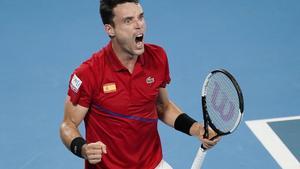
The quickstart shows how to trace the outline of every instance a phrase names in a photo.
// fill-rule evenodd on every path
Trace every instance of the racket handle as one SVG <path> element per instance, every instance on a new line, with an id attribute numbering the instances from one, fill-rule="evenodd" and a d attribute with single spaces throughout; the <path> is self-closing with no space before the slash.
<path id="1" fill-rule="evenodd" d="M 201 145 L 198 150 L 195 158 L 192 165 L 191 169 L 200 169 L 204 160 L 205 156 L 206 156 L 206 152 L 204 148 L 202 148 L 203 146 Z"/>

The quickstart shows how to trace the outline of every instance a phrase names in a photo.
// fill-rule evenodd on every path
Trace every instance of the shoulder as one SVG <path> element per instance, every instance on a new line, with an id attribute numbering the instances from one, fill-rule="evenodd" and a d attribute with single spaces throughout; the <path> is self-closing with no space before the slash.
<path id="1" fill-rule="evenodd" d="M 146 52 L 150 52 L 158 54 L 162 54 L 166 55 L 166 53 L 163 47 L 162 47 L 158 45 L 148 43 L 146 44 L 145 45 L 145 50 Z"/>
<path id="2" fill-rule="evenodd" d="M 151 44 L 145 44 L 145 54 L 147 58 L 151 58 L 155 60 L 156 62 L 165 63 L 166 63 L 168 59 L 167 60 L 167 55 L 163 47 L 157 45 Z"/>
<path id="3" fill-rule="evenodd" d="M 105 53 L 103 49 L 99 51 L 92 54 L 92 56 L 88 58 L 88 59 L 84 61 L 75 69 L 74 73 L 83 74 L 96 73 L 94 72 L 100 68 L 100 67 L 104 62 L 104 53 Z"/>
<path id="4" fill-rule="evenodd" d="M 71 77 L 72 79 L 74 76 L 74 75 L 82 82 L 84 86 L 90 86 L 91 88 L 98 82 L 100 77 L 99 74 L 101 73 L 104 62 L 105 51 L 103 49 L 99 51 L 92 54 L 88 59 L 84 61 L 76 68 L 75 69 L 72 74 Z"/>

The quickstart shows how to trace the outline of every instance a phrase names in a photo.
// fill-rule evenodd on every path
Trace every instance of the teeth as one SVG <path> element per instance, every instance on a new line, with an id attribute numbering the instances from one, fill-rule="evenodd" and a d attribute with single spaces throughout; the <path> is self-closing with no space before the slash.
<path id="1" fill-rule="evenodd" d="M 144 34 L 139 34 L 135 37 L 142 37 L 143 35 Z"/>

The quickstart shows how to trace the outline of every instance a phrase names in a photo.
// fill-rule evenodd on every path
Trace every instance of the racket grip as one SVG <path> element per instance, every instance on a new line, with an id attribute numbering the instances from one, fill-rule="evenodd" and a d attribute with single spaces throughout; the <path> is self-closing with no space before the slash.
<path id="1" fill-rule="evenodd" d="M 200 169 L 204 160 L 205 156 L 206 156 L 206 152 L 204 148 L 203 147 L 202 149 L 203 145 L 200 146 L 198 150 L 195 158 L 192 165 L 191 169 Z"/>
<path id="2" fill-rule="evenodd" d="M 206 151 L 206 149 L 203 145 L 202 143 L 200 148 L 204 151 Z"/>

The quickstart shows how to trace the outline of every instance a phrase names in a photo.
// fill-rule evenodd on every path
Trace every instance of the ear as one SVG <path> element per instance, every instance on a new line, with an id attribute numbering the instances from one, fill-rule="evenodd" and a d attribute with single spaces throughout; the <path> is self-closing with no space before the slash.
<path id="1" fill-rule="evenodd" d="M 105 30 L 106 33 L 111 37 L 115 36 L 114 26 L 113 28 L 113 26 L 109 24 L 105 24 L 104 26 Z"/>

